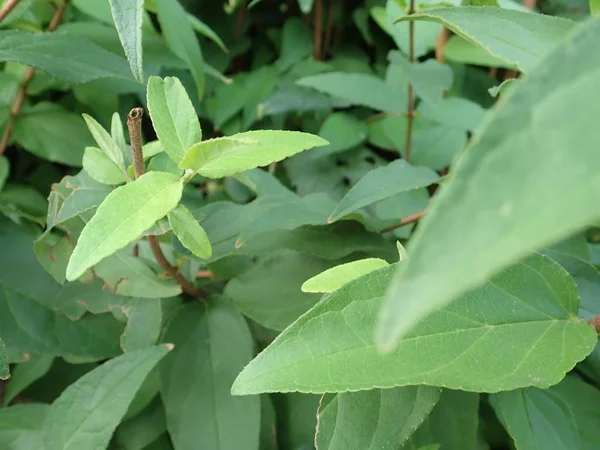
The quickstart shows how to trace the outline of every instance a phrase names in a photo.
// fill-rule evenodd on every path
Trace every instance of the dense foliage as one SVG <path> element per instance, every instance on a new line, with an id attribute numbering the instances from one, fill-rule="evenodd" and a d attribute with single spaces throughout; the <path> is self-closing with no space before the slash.
<path id="1" fill-rule="evenodd" d="M 0 450 L 295 450 L 315 448 L 322 450 L 591 450 L 600 448 L 600 243 L 600 20 L 599 0 L 548 0 L 517 3 L 512 0 L 321 0 L 196 2 L 189 0 L 4 0 L 0 9 Z"/>

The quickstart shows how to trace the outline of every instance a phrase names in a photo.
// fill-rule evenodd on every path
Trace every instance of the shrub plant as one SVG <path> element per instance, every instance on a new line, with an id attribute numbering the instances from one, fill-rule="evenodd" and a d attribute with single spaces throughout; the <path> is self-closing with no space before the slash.
<path id="1" fill-rule="evenodd" d="M 600 246 L 600 21 L 598 0 L 478 1 L 329 0 L 196 2 L 180 0 L 4 0 L 0 12 L 0 449 L 110 450 L 401 450 L 591 450 L 600 448 Z"/>

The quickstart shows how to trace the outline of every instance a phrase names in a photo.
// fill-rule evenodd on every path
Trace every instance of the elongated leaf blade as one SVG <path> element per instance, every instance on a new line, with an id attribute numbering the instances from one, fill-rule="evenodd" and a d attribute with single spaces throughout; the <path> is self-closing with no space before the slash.
<path id="1" fill-rule="evenodd" d="M 143 175 L 132 183 L 120 187 L 111 192 L 98 208 L 96 213 L 84 228 L 80 236 L 69 262 L 66 276 L 67 280 L 74 280 L 83 274 L 85 270 L 112 254 L 140 236 L 147 229 L 171 210 L 176 207 L 182 195 L 183 185 L 179 178 L 170 174 L 158 172 L 150 172 Z"/>
<path id="2" fill-rule="evenodd" d="M 596 76 L 600 74 L 600 21 L 592 20 L 549 56 L 546 61 L 510 91 L 498 108 L 492 109 L 477 136 L 459 158 L 448 182 L 435 198 L 431 208 L 408 245 L 410 257 L 401 267 L 398 277 L 391 285 L 380 313 L 377 342 L 382 350 L 390 350 L 398 340 L 430 313 L 442 307 L 467 290 L 481 284 L 495 273 L 529 254 L 531 250 L 542 248 L 583 228 L 599 216 L 600 175 L 596 169 L 600 164 L 600 154 L 597 150 L 597 123 L 593 118 L 600 115 L 600 92 L 594 88 Z M 575 101 L 585 114 L 558 117 L 555 112 L 565 110 L 566 105 Z"/>
<path id="3" fill-rule="evenodd" d="M 303 284 L 301 288 L 303 292 L 324 293 L 329 293 L 334 291 L 351 281 L 357 278 L 373 271 L 389 265 L 387 261 L 377 258 L 367 258 L 336 266 L 329 269 L 309 279 Z"/>
<path id="4" fill-rule="evenodd" d="M 101 150 L 119 167 L 124 167 L 124 157 L 121 149 L 106 130 L 92 117 L 86 114 L 82 115 L 91 133 Z"/>
<path id="5" fill-rule="evenodd" d="M 115 162 L 110 159 L 108 155 L 98 148 L 92 147 L 86 147 L 83 156 L 82 164 L 85 171 L 91 178 L 100 183 L 108 185 L 117 185 L 126 182 L 125 173 Z"/>
<path id="6" fill-rule="evenodd" d="M 483 48 L 493 56 L 513 65 L 522 71 L 528 73 L 539 63 L 541 59 L 566 37 L 569 32 L 575 28 L 576 22 L 563 18 L 486 6 L 468 6 L 431 9 L 403 17 L 398 21 L 420 20 L 440 23 L 468 41 Z"/>
<path id="7" fill-rule="evenodd" d="M 102 78 L 118 78 L 133 81 L 126 60 L 79 36 L 75 37 L 60 33 L 33 33 L 18 31 L 0 31 L 0 61 L 14 61 L 38 68 L 51 75 L 61 80 L 74 83 L 83 83 Z"/>
<path id="8" fill-rule="evenodd" d="M 144 0 L 110 0 L 111 10 L 115 26 L 118 32 L 120 40 L 128 60 L 132 72 L 134 76 L 140 83 L 144 83 L 142 43 L 142 28 L 144 5 Z"/>
<path id="9" fill-rule="evenodd" d="M 484 286 L 465 295 L 452 304 L 430 316 L 407 335 L 391 354 L 381 355 L 373 343 L 376 315 L 387 286 L 395 271 L 394 265 L 378 270 L 351 282 L 329 295 L 289 327 L 245 368 L 234 383 L 234 394 L 253 394 L 267 392 L 339 392 L 422 384 L 469 391 L 490 392 L 509 390 L 531 385 L 544 388 L 559 382 L 574 365 L 592 351 L 598 338 L 593 327 L 576 319 L 578 304 L 577 288 L 568 274 L 547 257 L 535 256 L 501 273 Z"/>
<path id="10" fill-rule="evenodd" d="M 317 136 L 306 133 L 291 131 L 266 130 L 239 133 L 229 137 L 212 139 L 196 144 L 188 150 L 180 164 L 179 168 L 196 170 L 200 175 L 210 178 L 220 178 L 233 175 L 258 167 L 265 166 L 311 148 L 327 145 L 329 142 Z"/>
<path id="11" fill-rule="evenodd" d="M 0 339 L 0 379 L 3 380 L 8 379 L 10 375 L 9 368 L 9 364 L 5 350 L 4 342 Z"/>
<path id="12" fill-rule="evenodd" d="M 193 29 L 187 18 L 188 16 L 185 10 L 178 0 L 156 0 L 157 14 L 162 30 L 164 36 L 170 49 L 187 64 L 191 72 L 197 88 L 198 98 L 201 99 L 203 95 L 205 74 L 204 62 L 200 46 Z"/>
<path id="13" fill-rule="evenodd" d="M 368 450 L 397 448 L 406 441 L 429 414 L 439 399 L 441 390 L 435 387 L 423 386 L 409 386 L 400 388 L 382 389 L 344 393 L 335 395 L 325 394 L 318 411 L 318 425 L 315 440 L 319 450 L 346 450 L 350 448 L 357 448 Z"/>
<path id="14" fill-rule="evenodd" d="M 375 168 L 362 177 L 343 198 L 331 214 L 329 221 L 333 222 L 361 208 L 385 199 L 407 191 L 424 187 L 436 182 L 439 178 L 435 172 L 425 167 L 414 167 L 402 160 L 396 160 L 383 167 Z"/>
<path id="15" fill-rule="evenodd" d="M 198 303 L 186 305 L 172 320 L 165 335 L 167 341 L 175 343 L 175 349 L 160 365 L 160 389 L 165 407 L 167 426 L 175 448 L 183 450 L 202 448 L 221 450 L 237 449 L 242 450 L 255 450 L 258 446 L 260 423 L 260 400 L 258 396 L 243 398 L 232 397 L 230 387 L 236 375 L 251 358 L 254 353 L 252 337 L 245 321 L 236 309 L 224 300 L 217 300 L 206 307 Z"/>
<path id="16" fill-rule="evenodd" d="M 43 432 L 44 448 L 48 450 L 95 450 L 99 448 L 106 448 L 113 432 L 124 415 L 135 394 L 150 371 L 168 352 L 167 344 L 125 354 L 107 362 L 85 375 L 68 387 L 52 405 L 45 420 Z"/>
<path id="17" fill-rule="evenodd" d="M 177 78 L 171 77 L 161 78 L 153 76 L 149 79 L 147 91 L 147 101 L 154 128 L 165 151 L 175 163 L 179 163 L 188 149 L 193 145 L 200 142 L 202 138 L 202 133 L 195 109 L 182 84 Z"/>
<path id="18" fill-rule="evenodd" d="M 182 244 L 196 256 L 202 259 L 209 259 L 212 254 L 212 249 L 207 235 L 196 219 L 188 209 L 181 205 L 168 213 L 168 219 L 173 231 Z"/>
<path id="19" fill-rule="evenodd" d="M 7 384 L 3 399 L 3 404 L 6 408 L 14 398 L 34 382 L 45 375 L 49 371 L 54 359 L 53 357 L 45 356 L 35 356 L 23 363 L 17 364 L 12 372 L 10 381 Z"/>

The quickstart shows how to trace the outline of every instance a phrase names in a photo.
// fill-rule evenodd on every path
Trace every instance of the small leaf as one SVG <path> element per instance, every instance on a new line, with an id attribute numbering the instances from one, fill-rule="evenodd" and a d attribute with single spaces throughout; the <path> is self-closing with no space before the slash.
<path id="1" fill-rule="evenodd" d="M 83 117 L 91 133 L 102 151 L 119 167 L 124 167 L 124 159 L 122 151 L 109 133 L 92 117 L 86 114 L 82 114 Z"/>
<path id="2" fill-rule="evenodd" d="M 156 0 L 157 14 L 163 34 L 169 48 L 180 58 L 185 62 L 190 70 L 197 89 L 198 99 L 202 99 L 204 89 L 205 67 L 200 45 L 192 27 L 187 19 L 188 15 L 182 5 L 176 0 Z"/>
<path id="3" fill-rule="evenodd" d="M 112 434 L 125 413 L 135 394 L 150 371 L 167 353 L 169 349 L 167 344 L 125 354 L 109 361 L 88 373 L 69 386 L 51 406 L 45 421 L 43 430 L 44 448 L 48 450 L 94 450 L 107 447 Z"/>
<path id="4" fill-rule="evenodd" d="M 296 83 L 301 86 L 310 87 L 331 96 L 345 100 L 351 104 L 369 107 L 375 110 L 389 112 L 400 112 L 405 108 L 405 104 L 399 104 L 398 97 L 404 95 L 398 92 L 387 84 L 381 79 L 372 75 L 355 73 L 332 72 L 328 73 L 310 76 L 299 79 Z"/>
<path id="5" fill-rule="evenodd" d="M 372 342 L 377 314 L 384 293 L 397 268 L 390 266 L 370 273 L 325 296 L 322 301 L 291 325 L 248 365 L 235 381 L 231 392 L 244 395 L 271 392 L 341 392 L 422 384 L 479 392 L 496 392 L 531 385 L 544 388 L 559 382 L 569 370 L 591 352 L 598 340 L 594 328 L 576 319 L 578 299 L 577 289 L 569 275 L 547 257 L 535 256 L 499 274 L 482 287 L 469 292 L 453 303 L 431 315 L 401 340 L 397 348 L 389 354 L 381 355 Z M 401 264 L 406 264 L 413 258 L 413 254 Z M 552 364 L 545 364 L 551 358 Z"/>
<path id="6" fill-rule="evenodd" d="M 462 293 L 483 283 L 495 273 L 529 255 L 531 251 L 545 247 L 586 227 L 600 215 L 596 192 L 600 191 L 600 177 L 595 169 L 600 163 L 600 155 L 597 151 L 597 125 L 593 117 L 600 115 L 600 97 L 594 87 L 594 74 L 600 74 L 600 48 L 597 43 L 600 32 L 600 21 L 591 20 L 580 28 L 512 89 L 497 108 L 490 110 L 484 123 L 471 143 L 460 155 L 447 183 L 436 196 L 436 200 L 411 239 L 408 249 L 410 256 L 389 288 L 381 311 L 376 344 L 384 351 L 394 347 L 394 343 L 429 314 L 447 304 Z M 576 117 L 571 115 L 558 117 L 554 112 L 575 101 L 585 114 Z"/>
<path id="7" fill-rule="evenodd" d="M 231 385 L 236 375 L 251 358 L 254 353 L 254 343 L 246 322 L 236 309 L 224 300 L 217 300 L 206 307 L 197 302 L 185 305 L 171 321 L 166 331 L 165 339 L 175 344 L 175 349 L 159 366 L 161 396 L 164 402 L 168 429 L 175 448 L 184 450 L 201 448 L 219 450 L 254 450 L 258 448 L 260 424 L 260 400 L 258 396 L 243 398 L 233 397 L 230 392 Z"/>
<path id="8" fill-rule="evenodd" d="M 465 39 L 483 48 L 493 56 L 512 64 L 521 71 L 526 73 L 530 72 L 547 53 L 556 45 L 563 40 L 569 32 L 575 28 L 576 22 L 566 19 L 527 12 L 520 12 L 496 7 L 478 6 L 463 7 L 437 8 L 424 11 L 403 17 L 398 21 L 420 20 L 440 23 Z"/>
<path id="9" fill-rule="evenodd" d="M 130 65 L 134 77 L 141 83 L 145 82 L 143 70 L 142 39 L 142 25 L 144 6 L 144 0 L 136 0 L 133 2 L 130 0 L 110 0 L 111 11 L 115 26 L 118 32 L 120 40 Z"/>
<path id="10" fill-rule="evenodd" d="M 35 33 L 9 30 L 11 31 L 0 31 L 0 61 L 14 61 L 40 69 L 52 76 L 64 81 L 75 83 L 83 83 L 102 78 L 116 78 L 128 80 L 133 80 L 126 60 L 84 38 L 61 33 Z"/>
<path id="11" fill-rule="evenodd" d="M 116 185 L 124 183 L 126 180 L 124 171 L 113 161 L 109 157 L 106 153 L 95 147 L 86 147 L 84 152 L 82 164 L 85 171 L 91 178 L 100 183 L 108 185 Z"/>
<path id="12" fill-rule="evenodd" d="M 53 357 L 45 356 L 33 356 L 30 360 L 16 365 L 13 370 L 9 381 L 6 385 L 3 400 L 3 404 L 5 407 L 10 404 L 13 399 L 34 382 L 44 376 L 49 371 L 54 359 Z"/>
<path id="13" fill-rule="evenodd" d="M 208 237 L 196 218 L 191 214 L 189 210 L 182 205 L 180 205 L 168 213 L 168 219 L 173 231 L 181 243 L 196 256 L 202 259 L 209 259 L 212 254 L 212 249 Z"/>
<path id="14" fill-rule="evenodd" d="M 265 166 L 295 154 L 315 147 L 327 145 L 327 141 L 317 136 L 306 133 L 291 131 L 264 130 L 239 133 L 229 137 L 217 138 L 198 143 L 190 148 L 185 155 L 179 166 L 183 169 L 193 169 L 203 176 L 210 178 L 220 178 L 233 175 L 258 167 Z"/>
<path id="15" fill-rule="evenodd" d="M 189 148 L 193 145 L 200 142 L 202 138 L 202 132 L 195 109 L 179 79 L 172 77 L 167 77 L 163 79 L 153 76 L 148 80 L 147 95 L 148 107 L 156 133 L 165 151 L 175 163 L 179 163 Z"/>
<path id="16" fill-rule="evenodd" d="M 9 175 L 10 171 L 10 165 L 8 159 L 4 156 L 0 156 L 0 191 L 1 191 Z"/>
<path id="17" fill-rule="evenodd" d="M 150 172 L 143 175 L 132 183 L 120 187 L 111 192 L 98 208 L 96 213 L 83 230 L 76 245 L 68 265 L 66 278 L 70 281 L 76 279 L 84 273 L 87 269 L 136 239 L 147 229 L 171 210 L 176 207 L 182 195 L 183 183 L 174 175 L 157 172 Z"/>
<path id="18" fill-rule="evenodd" d="M 439 178 L 435 172 L 425 167 L 414 167 L 400 159 L 390 163 L 386 166 L 373 169 L 360 179 L 345 196 L 331 214 L 329 222 L 338 220 L 359 209 L 406 191 L 425 187 L 436 182 Z"/>
<path id="19" fill-rule="evenodd" d="M 389 265 L 387 261 L 376 258 L 367 258 L 336 266 L 329 269 L 309 279 L 302 285 L 301 289 L 303 292 L 322 293 L 330 293 L 340 288 L 349 282 L 355 279 L 373 271 Z"/>
<path id="20" fill-rule="evenodd" d="M 431 411 L 439 399 L 441 390 L 439 388 L 424 386 L 408 386 L 394 389 L 377 389 L 365 391 L 345 393 L 335 395 L 325 394 L 321 402 L 317 416 L 318 422 L 315 440 L 319 450 L 346 450 L 352 448 L 367 450 L 399 448 L 419 426 Z"/>
<path id="21" fill-rule="evenodd" d="M 6 354 L 4 342 L 0 339 L 0 380 L 4 380 L 8 379 L 10 375 L 9 366 L 9 362 Z"/>

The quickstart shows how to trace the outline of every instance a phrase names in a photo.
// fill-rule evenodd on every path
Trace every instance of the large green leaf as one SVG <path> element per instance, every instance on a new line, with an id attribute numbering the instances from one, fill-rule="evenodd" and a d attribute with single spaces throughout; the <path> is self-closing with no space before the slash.
<path id="1" fill-rule="evenodd" d="M 141 83 L 145 82 L 143 67 L 142 40 L 142 25 L 144 6 L 144 0 L 136 0 L 133 2 L 130 0 L 110 0 L 111 11 L 115 26 L 118 32 L 120 40 L 130 65 L 131 71 L 136 79 Z"/>
<path id="2" fill-rule="evenodd" d="M 202 132 L 195 109 L 179 79 L 172 77 L 161 78 L 153 76 L 148 80 L 147 95 L 148 107 L 154 128 L 165 151 L 174 162 L 179 163 L 189 148 L 193 145 L 200 142 L 202 138 Z"/>
<path id="3" fill-rule="evenodd" d="M 183 246 L 192 252 L 196 256 L 203 259 L 209 259 L 212 254 L 212 249 L 207 234 L 194 217 L 189 210 L 181 205 L 168 213 L 168 219 L 173 231 Z"/>
<path id="4" fill-rule="evenodd" d="M 160 23 L 163 34 L 169 48 L 180 58 L 185 62 L 190 70 L 197 89 L 198 99 L 202 98 L 204 89 L 205 67 L 201 49 L 193 29 L 187 18 L 187 14 L 180 2 L 176 0 L 156 0 L 157 15 Z"/>
<path id="5" fill-rule="evenodd" d="M 382 349 L 390 350 L 398 340 L 430 313 L 442 307 L 463 292 L 482 283 L 493 274 L 527 255 L 531 250 L 539 249 L 583 228 L 600 215 L 597 193 L 600 189 L 600 176 L 596 168 L 600 163 L 600 155 L 597 151 L 597 124 L 593 118 L 600 114 L 600 93 L 595 89 L 596 75 L 600 74 L 600 20 L 592 20 L 549 56 L 546 61 L 515 87 L 488 116 L 477 137 L 458 159 L 448 182 L 434 199 L 431 207 L 408 246 L 410 257 L 402 266 L 398 277 L 391 285 L 381 311 L 377 342 Z M 581 115 L 557 115 L 555 111 L 564 111 L 571 102 L 577 102 Z"/>
<path id="6" fill-rule="evenodd" d="M 402 17 L 399 21 L 416 20 L 432 21 L 440 23 L 468 41 L 480 46 L 493 56 L 513 65 L 520 70 L 528 73 L 537 65 L 544 56 L 566 37 L 569 32 L 576 27 L 576 22 L 562 18 L 486 6 L 468 6 L 459 8 L 455 7 L 430 9 L 408 16 Z"/>
<path id="7" fill-rule="evenodd" d="M 158 172 L 149 172 L 129 184 L 120 187 L 111 192 L 97 209 L 96 213 L 83 230 L 69 262 L 66 276 L 67 280 L 74 280 L 83 274 L 86 270 L 136 239 L 159 219 L 163 217 L 171 210 L 176 207 L 182 195 L 183 185 L 179 178 L 170 174 Z"/>
<path id="8" fill-rule="evenodd" d="M 78 115 L 66 110 L 58 105 L 47 102 L 40 102 L 33 107 L 26 109 L 15 119 L 14 139 L 26 150 L 43 159 L 81 168 L 84 148 L 94 143 L 85 129 L 84 123 Z"/>
<path id="9" fill-rule="evenodd" d="M 119 78 L 133 81 L 126 60 L 81 37 L 75 37 L 60 33 L 32 33 L 20 31 L 0 31 L 0 61 L 14 61 L 39 68 L 50 75 L 64 81 L 75 83 L 83 83 L 100 78 Z"/>
<path id="10" fill-rule="evenodd" d="M 148 348 L 125 354 L 109 361 L 83 376 L 67 388 L 51 406 L 44 423 L 43 436 L 45 450 L 94 450 L 107 447 L 113 432 L 124 415 L 135 394 L 150 371 L 167 353 L 169 344 Z"/>
<path id="11" fill-rule="evenodd" d="M 426 386 L 408 386 L 391 389 L 378 389 L 338 394 L 325 394 L 320 404 L 318 414 L 318 425 L 315 440 L 319 450 L 346 450 L 352 448 L 358 448 L 366 450 L 398 448 L 419 426 L 432 410 L 440 397 L 440 389 Z"/>
<path id="12" fill-rule="evenodd" d="M 49 409 L 49 405 L 38 403 L 32 403 L 30 404 L 22 404 L 0 409 L 0 448 L 9 450 L 30 449 L 39 449 L 44 448 L 44 443 L 42 439 L 42 432 L 43 424 Z"/>
<path id="13" fill-rule="evenodd" d="M 429 168 L 412 166 L 400 159 L 390 163 L 386 166 L 373 169 L 362 178 L 343 198 L 329 217 L 330 222 L 338 220 L 359 209 L 403 192 L 424 187 L 436 182 L 439 178 L 437 174 Z"/>
<path id="14" fill-rule="evenodd" d="M 175 344 L 175 349 L 159 366 L 160 372 L 161 394 L 165 406 L 168 430 L 174 445 L 179 450 L 193 450 L 199 448 L 252 450 L 258 447 L 260 423 L 260 397 L 235 398 L 230 394 L 230 387 L 235 377 L 254 354 L 252 337 L 246 323 L 237 310 L 224 300 L 218 300 L 206 306 L 199 303 L 189 304 L 182 308 L 170 323 L 165 335 L 166 340 Z"/>
<path id="15" fill-rule="evenodd" d="M 365 275 L 329 295 L 277 337 L 274 342 L 246 367 L 234 384 L 233 392 L 237 394 L 252 394 L 264 392 L 342 392 L 366 389 L 422 384 L 472 391 L 493 392 L 527 386 L 547 387 L 558 382 L 578 362 L 591 352 L 597 340 L 594 328 L 576 319 L 578 303 L 577 289 L 569 275 L 547 257 L 535 256 L 499 274 L 483 286 L 464 295 L 455 302 L 429 316 L 401 340 L 397 348 L 391 354 L 381 355 L 372 342 L 377 313 L 387 286 L 396 269 L 393 265 Z"/>
<path id="16" fill-rule="evenodd" d="M 397 100 L 404 95 L 388 85 L 382 79 L 372 75 L 355 73 L 333 72 L 309 76 L 299 79 L 296 83 L 301 86 L 309 87 L 332 96 L 346 101 L 352 104 L 369 107 L 378 111 L 393 112 L 400 112 L 404 110 L 406 105 Z"/>
<path id="17" fill-rule="evenodd" d="M 229 137 L 217 138 L 198 143 L 190 148 L 179 165 L 180 168 L 197 170 L 200 175 L 210 178 L 220 178 L 229 176 L 272 163 L 306 150 L 316 147 L 327 145 L 327 141 L 317 136 L 306 133 L 291 131 L 264 130 L 239 133 Z"/>

